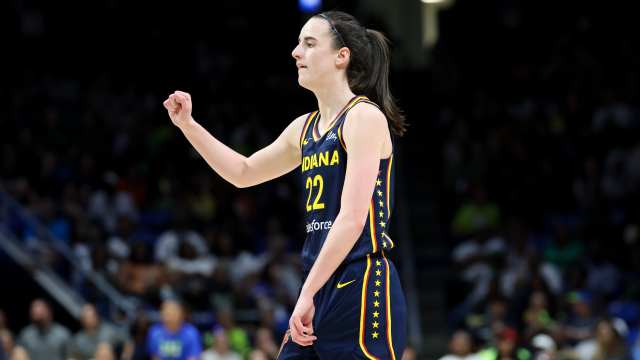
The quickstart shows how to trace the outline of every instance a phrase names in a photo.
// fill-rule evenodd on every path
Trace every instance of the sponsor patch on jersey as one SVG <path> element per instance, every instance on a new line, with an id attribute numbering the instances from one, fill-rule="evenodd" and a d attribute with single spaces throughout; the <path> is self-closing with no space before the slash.
<path id="1" fill-rule="evenodd" d="M 332 223 L 332 221 L 325 221 L 319 222 L 314 219 L 309 223 L 306 224 L 306 232 L 309 233 L 322 230 L 327 230 L 331 229 Z"/>

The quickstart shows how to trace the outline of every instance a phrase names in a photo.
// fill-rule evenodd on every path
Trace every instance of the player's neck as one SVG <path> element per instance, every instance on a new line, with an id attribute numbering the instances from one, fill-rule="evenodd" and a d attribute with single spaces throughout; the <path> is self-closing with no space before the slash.
<path id="1" fill-rule="evenodd" d="M 338 87 L 328 87 L 320 91 L 316 91 L 315 94 L 318 101 L 318 107 L 321 117 L 320 116 L 319 130 L 324 131 L 330 123 L 355 95 L 351 90 L 346 82 L 344 82 Z"/>

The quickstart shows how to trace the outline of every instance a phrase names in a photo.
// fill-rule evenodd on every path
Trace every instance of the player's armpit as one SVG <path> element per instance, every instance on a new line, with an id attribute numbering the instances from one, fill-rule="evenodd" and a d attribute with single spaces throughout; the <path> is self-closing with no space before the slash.
<path id="1" fill-rule="evenodd" d="M 274 142 L 253 154 L 245 160 L 243 169 L 236 185 L 239 187 L 247 187 L 256 185 L 283 175 L 291 171 L 300 165 L 301 159 L 299 143 L 300 134 L 307 116 L 306 114 L 297 118 L 288 125 Z"/>

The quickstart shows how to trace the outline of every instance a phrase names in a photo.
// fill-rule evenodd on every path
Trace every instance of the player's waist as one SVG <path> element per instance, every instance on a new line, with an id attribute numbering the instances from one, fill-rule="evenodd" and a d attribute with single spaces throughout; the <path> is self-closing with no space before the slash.
<path id="1" fill-rule="evenodd" d="M 382 252 L 370 253 L 362 253 L 350 252 L 345 259 L 336 269 L 333 273 L 340 273 L 350 266 L 358 265 L 360 263 L 366 263 L 368 258 L 373 261 L 380 260 L 384 258 Z M 303 267 L 303 281 L 305 280 L 310 271 L 311 267 Z M 314 259 L 311 263 L 312 263 L 316 260 Z"/>

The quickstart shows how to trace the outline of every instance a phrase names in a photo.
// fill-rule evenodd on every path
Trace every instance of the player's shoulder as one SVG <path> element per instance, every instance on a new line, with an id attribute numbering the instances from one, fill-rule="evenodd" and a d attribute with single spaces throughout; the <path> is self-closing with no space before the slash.
<path id="1" fill-rule="evenodd" d="M 311 116 L 311 115 L 316 112 L 310 112 L 298 116 L 290 123 L 288 127 L 291 128 L 298 130 L 301 130 L 304 125 L 305 125 L 307 121 Z"/>
<path id="2" fill-rule="evenodd" d="M 284 134 L 287 140 L 292 146 L 299 147 L 300 140 L 303 135 L 304 129 L 308 119 L 309 119 L 314 112 L 303 114 L 296 117 L 287 127 L 284 132 Z"/>
<path id="3" fill-rule="evenodd" d="M 347 115 L 344 126 L 347 133 L 351 129 L 369 129 L 374 130 L 381 129 L 386 129 L 388 126 L 386 117 L 378 105 L 369 101 L 361 101 L 351 108 Z"/>
<path id="4" fill-rule="evenodd" d="M 301 126 L 302 126 L 318 111 L 311 111 L 313 112 L 309 112 L 302 114 L 295 118 L 293 122 Z"/>

